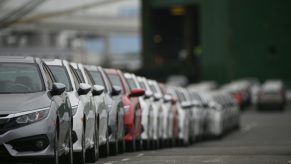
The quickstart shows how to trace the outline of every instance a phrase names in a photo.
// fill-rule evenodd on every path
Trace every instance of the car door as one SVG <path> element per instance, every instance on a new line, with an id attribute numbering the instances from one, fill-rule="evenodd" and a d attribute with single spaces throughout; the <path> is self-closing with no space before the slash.
<path id="1" fill-rule="evenodd" d="M 61 95 L 52 97 L 52 106 L 55 106 L 56 108 L 57 115 L 59 120 L 59 128 L 63 130 L 60 130 L 59 133 L 59 143 L 61 148 L 64 148 L 64 144 L 61 143 L 65 143 L 68 135 L 69 129 L 71 129 L 72 112 L 71 107 L 70 100 L 69 102 L 68 97 L 66 93 L 64 93 Z M 43 63 L 42 65 L 44 72 L 44 73 L 47 79 L 48 86 L 52 86 L 56 81 L 48 66 Z"/>
<path id="2" fill-rule="evenodd" d="M 94 129 L 95 119 L 95 109 L 92 109 L 91 95 L 90 91 L 88 94 L 84 95 L 79 95 L 79 98 L 82 103 L 83 103 L 84 107 L 84 115 L 86 120 L 85 125 L 86 147 L 92 143 Z M 78 79 L 79 80 L 75 83 L 79 82 L 79 85 L 81 81 L 81 83 L 85 83 L 84 77 L 83 76 L 79 69 L 74 69 L 70 64 L 70 72 L 71 70 L 73 77 L 74 75 L 74 79 Z"/>

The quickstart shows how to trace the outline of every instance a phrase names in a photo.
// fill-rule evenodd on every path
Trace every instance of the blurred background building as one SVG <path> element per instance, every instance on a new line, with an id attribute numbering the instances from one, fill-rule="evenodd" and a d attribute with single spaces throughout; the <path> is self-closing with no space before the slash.
<path id="1" fill-rule="evenodd" d="M 81 0 L 0 0 L 0 55 L 14 55 L 37 56 L 45 58 L 63 58 L 71 61 L 102 65 L 108 67 L 115 67 L 133 71 L 139 74 L 165 81 L 171 76 L 176 81 L 196 82 L 202 80 L 215 80 L 221 83 L 231 80 L 244 77 L 254 77 L 260 80 L 279 78 L 291 83 L 291 77 L 289 61 L 291 61 L 289 41 L 291 36 L 291 21 L 289 21 L 291 1 L 262 0 Z"/>
<path id="2" fill-rule="evenodd" d="M 222 82 L 244 77 L 255 77 L 261 80 L 273 78 L 283 79 L 286 81 L 291 81 L 291 76 L 289 63 L 291 60 L 291 51 L 289 43 L 291 35 L 291 22 L 289 18 L 291 14 L 291 1 L 262 0 L 142 0 L 142 17 L 143 55 L 145 67 L 154 69 L 149 74 L 157 73 L 156 77 L 167 76 L 166 71 L 170 74 L 185 74 L 191 81 L 208 80 L 215 80 Z M 164 74 L 160 74 L 154 70 L 163 70 Z"/>
<path id="3" fill-rule="evenodd" d="M 140 23 L 139 19 L 140 11 L 140 2 L 136 0 L 68 0 L 64 1 L 54 0 L 2 0 L 0 3 L 0 48 L 0 55 L 13 55 L 36 56 L 47 58 L 59 58 L 66 59 L 71 61 L 110 66 L 111 65 L 118 67 L 130 69 L 137 69 L 141 67 L 140 50 Z"/>

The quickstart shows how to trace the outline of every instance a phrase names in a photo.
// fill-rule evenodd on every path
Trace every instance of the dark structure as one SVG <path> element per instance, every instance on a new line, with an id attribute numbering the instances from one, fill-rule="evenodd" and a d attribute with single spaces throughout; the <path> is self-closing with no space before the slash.
<path id="1" fill-rule="evenodd" d="M 291 74 L 290 70 L 291 52 L 290 44 L 291 32 L 290 9 L 291 1 L 285 0 L 278 1 L 272 0 L 267 0 L 263 1 L 259 0 L 142 0 L 142 10 L 143 59 L 146 72 L 153 76 L 163 79 L 170 73 L 186 75 L 191 81 L 208 80 L 216 80 L 220 82 L 225 82 L 234 79 L 245 77 L 256 77 L 262 80 L 273 78 L 280 78 L 286 81 L 291 81 Z"/>

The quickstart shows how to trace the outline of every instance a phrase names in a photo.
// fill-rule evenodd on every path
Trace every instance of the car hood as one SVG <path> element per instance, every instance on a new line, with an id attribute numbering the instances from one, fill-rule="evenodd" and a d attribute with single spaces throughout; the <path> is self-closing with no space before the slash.
<path id="1" fill-rule="evenodd" d="M 0 114 L 12 114 L 27 111 L 44 108 L 48 107 L 51 105 L 51 101 L 48 96 L 47 93 L 43 92 L 39 93 L 35 93 L 21 94 L 0 94 Z"/>

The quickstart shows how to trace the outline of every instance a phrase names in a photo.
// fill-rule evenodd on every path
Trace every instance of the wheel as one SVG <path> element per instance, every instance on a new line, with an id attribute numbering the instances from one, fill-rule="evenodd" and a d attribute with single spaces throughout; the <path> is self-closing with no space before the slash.
<path id="1" fill-rule="evenodd" d="M 118 146 L 118 140 L 119 126 L 118 128 L 119 124 L 119 120 L 118 118 L 119 114 L 117 112 L 116 119 L 116 125 L 115 125 L 116 127 L 115 132 L 112 133 L 115 135 L 115 142 L 111 143 L 110 144 L 110 155 L 115 156 L 118 154 L 118 149 L 119 151 Z"/>
<path id="2" fill-rule="evenodd" d="M 72 133 L 72 126 L 69 131 L 69 140 L 68 142 L 69 152 L 67 153 L 62 157 L 61 158 L 61 163 L 69 164 L 73 164 L 73 148 Z"/>
<path id="3" fill-rule="evenodd" d="M 126 150 L 125 141 L 123 138 L 122 140 L 118 142 L 118 150 L 120 154 L 123 154 L 125 151 Z"/>
<path id="4" fill-rule="evenodd" d="M 108 130 L 107 128 L 106 135 L 106 143 L 102 145 L 99 147 L 100 157 L 106 158 L 109 154 L 109 141 Z"/>
<path id="5" fill-rule="evenodd" d="M 121 141 L 118 141 L 118 150 L 120 154 L 123 154 L 126 150 L 126 146 L 124 138 L 125 134 L 124 123 L 122 120 L 122 129 L 121 127 L 122 133 L 122 137 Z"/>
<path id="6" fill-rule="evenodd" d="M 136 138 L 135 134 L 136 136 L 135 132 L 136 134 L 135 130 L 136 132 L 136 123 L 135 125 L 136 121 L 136 117 L 134 117 L 133 125 L 133 129 L 132 136 L 133 136 L 132 141 L 127 141 L 126 144 L 126 151 L 128 152 L 132 152 L 136 151 L 136 141 L 135 136 Z"/>
<path id="7" fill-rule="evenodd" d="M 93 138 L 94 142 L 94 143 L 93 147 L 88 150 L 86 154 L 86 162 L 93 163 L 94 163 L 98 160 L 99 156 L 99 122 L 96 118 L 95 121 L 96 119 L 95 124 L 94 128 L 95 127 Z"/>
<path id="8" fill-rule="evenodd" d="M 54 156 L 51 158 L 45 161 L 41 161 L 37 163 L 39 164 L 59 164 L 60 162 L 59 148 L 59 124 L 58 122 L 60 121 L 57 121 L 56 124 L 57 125 L 55 129 L 54 136 Z"/>
<path id="9" fill-rule="evenodd" d="M 85 139 L 85 123 L 83 128 L 81 142 L 82 147 L 81 152 L 74 153 L 76 154 L 76 155 L 74 159 L 74 163 L 77 164 L 85 164 L 86 158 L 86 154 Z M 85 116 L 84 119 L 85 121 Z"/>

